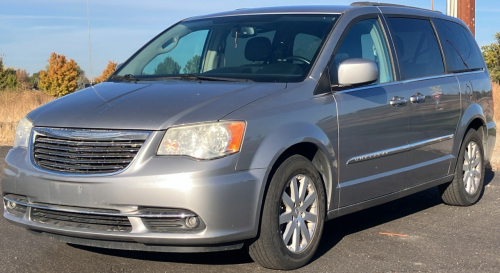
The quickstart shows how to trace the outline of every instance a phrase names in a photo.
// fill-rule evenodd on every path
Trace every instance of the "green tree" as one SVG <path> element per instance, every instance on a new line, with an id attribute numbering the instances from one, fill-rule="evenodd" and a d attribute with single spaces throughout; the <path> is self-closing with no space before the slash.
<path id="1" fill-rule="evenodd" d="M 71 58 L 68 62 L 64 55 L 59 55 L 53 52 L 50 57 L 47 71 L 40 71 L 40 78 L 39 87 L 51 95 L 58 97 L 71 93 L 75 91 L 77 87 L 78 70 L 78 66 L 75 61 Z"/>
<path id="2" fill-rule="evenodd" d="M 12 89 L 16 87 L 17 85 L 16 71 L 13 68 L 9 68 L 5 69 L 3 63 L 3 56 L 0 56 L 0 89 Z"/>
<path id="3" fill-rule="evenodd" d="M 199 71 L 200 60 L 200 56 L 199 55 L 195 55 L 192 59 L 188 61 L 183 69 L 183 73 L 185 74 L 189 74 L 198 73 Z"/>
<path id="4" fill-rule="evenodd" d="M 169 56 L 162 61 L 164 62 L 159 63 L 156 68 L 154 74 L 179 74 L 181 66 L 171 57 Z"/>
<path id="5" fill-rule="evenodd" d="M 29 78 L 29 81 L 32 87 L 33 85 L 33 88 L 38 89 L 38 84 L 40 80 L 40 72 L 35 72 L 37 73 L 33 73 Z"/>
<path id="6" fill-rule="evenodd" d="M 500 32 L 495 34 L 495 37 L 496 43 L 493 43 L 487 46 L 484 46 L 480 49 L 482 49 L 485 60 L 489 70 L 492 81 L 499 83 L 500 83 Z"/>

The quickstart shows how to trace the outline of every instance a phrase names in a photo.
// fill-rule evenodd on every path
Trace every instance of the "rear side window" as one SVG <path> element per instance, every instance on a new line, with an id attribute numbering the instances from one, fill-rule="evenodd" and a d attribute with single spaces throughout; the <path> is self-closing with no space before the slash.
<path id="1" fill-rule="evenodd" d="M 456 23 L 440 19 L 435 19 L 434 23 L 443 48 L 448 72 L 453 72 L 482 69 L 483 67 L 482 56 L 475 42 L 468 31 L 462 26 Z"/>
<path id="2" fill-rule="evenodd" d="M 428 20 L 408 18 L 388 18 L 388 22 L 391 30 L 401 72 L 402 78 L 407 79 L 417 78 L 444 74 L 444 67 L 441 53 L 436 36 L 431 24 Z"/>

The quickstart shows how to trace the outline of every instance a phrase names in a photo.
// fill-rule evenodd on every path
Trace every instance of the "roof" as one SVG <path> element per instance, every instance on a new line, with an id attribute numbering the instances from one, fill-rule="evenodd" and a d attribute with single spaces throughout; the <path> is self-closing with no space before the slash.
<path id="1" fill-rule="evenodd" d="M 321 5 L 310 5 L 308 6 L 289 6 L 273 7 L 251 8 L 246 8 L 223 12 L 205 15 L 198 16 L 189 18 L 190 19 L 195 19 L 216 17 L 233 16 L 242 15 L 265 14 L 293 13 L 302 14 L 340 14 L 355 7 L 347 6 Z"/>
<path id="2" fill-rule="evenodd" d="M 332 5 L 313 5 L 291 6 L 266 7 L 258 8 L 246 8 L 198 16 L 188 18 L 188 20 L 207 18 L 231 16 L 266 14 L 279 14 L 283 13 L 294 14 L 341 14 L 349 10 L 356 9 L 374 9 L 378 8 L 383 11 L 399 11 L 406 13 L 418 14 L 433 17 L 435 16 L 440 17 L 446 16 L 439 12 L 429 10 L 415 7 L 392 4 L 371 2 L 353 2 L 350 6 Z"/>

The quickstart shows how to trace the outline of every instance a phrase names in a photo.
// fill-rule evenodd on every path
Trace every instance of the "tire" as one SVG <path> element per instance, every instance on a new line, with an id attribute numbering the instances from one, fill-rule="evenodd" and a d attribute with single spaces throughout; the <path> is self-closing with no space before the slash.
<path id="1" fill-rule="evenodd" d="M 479 133 L 475 130 L 471 128 L 467 133 L 462 143 L 457 161 L 454 178 L 451 182 L 438 186 L 443 202 L 449 205 L 460 206 L 469 206 L 478 202 L 482 195 L 484 190 L 484 174 L 485 170 L 484 163 L 484 152 L 482 139 Z"/>
<path id="2" fill-rule="evenodd" d="M 253 260 L 265 268 L 285 270 L 296 269 L 305 265 L 310 261 L 317 249 L 322 234 L 326 212 L 325 207 L 325 192 L 322 181 L 318 172 L 311 162 L 301 155 L 294 155 L 285 160 L 276 171 L 271 180 L 264 202 L 259 236 L 249 247 L 249 253 Z"/>

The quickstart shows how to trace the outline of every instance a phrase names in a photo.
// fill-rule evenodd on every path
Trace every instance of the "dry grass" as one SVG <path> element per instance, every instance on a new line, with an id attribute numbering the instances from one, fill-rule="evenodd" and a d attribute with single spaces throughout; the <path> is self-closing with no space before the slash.
<path id="1" fill-rule="evenodd" d="M 0 90 L 0 145 L 12 145 L 14 138 L 17 123 L 21 118 L 34 109 L 54 99 L 55 98 L 40 91 L 31 92 L 33 91 L 8 91 Z"/>
<path id="2" fill-rule="evenodd" d="M 494 112 L 494 118 L 497 124 L 500 122 L 500 84 L 494 83 L 492 83 L 493 104 Z"/>

